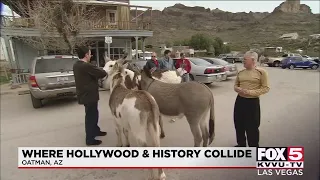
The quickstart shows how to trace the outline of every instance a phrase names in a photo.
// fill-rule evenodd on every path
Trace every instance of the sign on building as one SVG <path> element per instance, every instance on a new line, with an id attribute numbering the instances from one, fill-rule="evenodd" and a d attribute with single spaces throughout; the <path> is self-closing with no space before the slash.
<path id="1" fill-rule="evenodd" d="M 105 36 L 105 43 L 110 44 L 112 43 L 112 37 L 108 36 Z"/>

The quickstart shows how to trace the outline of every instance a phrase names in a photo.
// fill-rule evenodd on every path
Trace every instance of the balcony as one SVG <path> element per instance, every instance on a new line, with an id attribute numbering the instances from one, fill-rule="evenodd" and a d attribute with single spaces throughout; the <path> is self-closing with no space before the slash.
<path id="1" fill-rule="evenodd" d="M 85 21 L 80 25 L 80 29 L 83 30 L 151 30 L 151 22 L 149 21 L 125 21 L 109 22 L 101 20 L 96 20 L 94 21 Z M 29 18 L 25 18 L 19 17 L 20 18 L 15 17 L 15 18 L 8 16 L 1 16 L 1 26 L 7 28 L 30 28 L 34 29 L 35 27 L 37 30 L 37 26 L 34 20 Z"/>

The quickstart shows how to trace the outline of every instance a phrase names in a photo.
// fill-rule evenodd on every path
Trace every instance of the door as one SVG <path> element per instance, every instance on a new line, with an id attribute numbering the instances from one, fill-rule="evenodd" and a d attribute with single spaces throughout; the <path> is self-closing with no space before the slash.
<path id="1" fill-rule="evenodd" d="M 304 67 L 304 60 L 303 62 L 302 57 L 294 57 L 292 58 L 295 65 L 295 67 Z"/>
<path id="2" fill-rule="evenodd" d="M 308 66 L 309 68 L 312 63 L 311 61 L 307 59 L 303 59 L 303 63 L 304 67 L 308 68 Z"/>

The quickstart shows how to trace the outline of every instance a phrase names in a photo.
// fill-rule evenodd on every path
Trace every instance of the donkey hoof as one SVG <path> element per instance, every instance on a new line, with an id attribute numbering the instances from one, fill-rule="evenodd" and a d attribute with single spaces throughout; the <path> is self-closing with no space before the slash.
<path id="1" fill-rule="evenodd" d="M 170 122 L 173 123 L 177 120 L 175 119 L 171 119 Z"/>
<path id="2" fill-rule="evenodd" d="M 166 180 L 166 176 L 164 172 L 162 172 L 159 178 L 159 180 Z"/>
<path id="3" fill-rule="evenodd" d="M 123 147 L 130 147 L 130 144 L 128 144 Z"/>
<path id="4" fill-rule="evenodd" d="M 165 134 L 163 133 L 162 134 L 161 132 L 160 137 L 162 140 L 165 136 Z"/>

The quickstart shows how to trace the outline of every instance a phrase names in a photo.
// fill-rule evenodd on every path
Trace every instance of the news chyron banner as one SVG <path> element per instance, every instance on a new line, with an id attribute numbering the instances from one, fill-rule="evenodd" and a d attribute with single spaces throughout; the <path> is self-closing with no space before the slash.
<path id="1" fill-rule="evenodd" d="M 160 147 L 158 148 L 152 147 L 65 147 L 19 147 L 18 152 L 18 167 L 21 168 L 231 168 L 248 168 L 257 169 L 257 175 L 303 175 L 304 161 L 304 151 L 303 147 L 271 147 L 249 148 L 221 147 Z"/>

